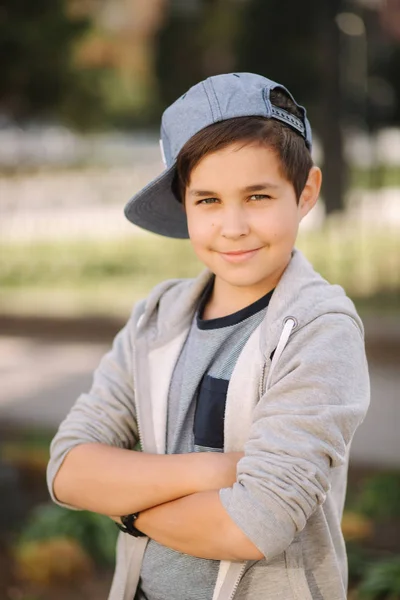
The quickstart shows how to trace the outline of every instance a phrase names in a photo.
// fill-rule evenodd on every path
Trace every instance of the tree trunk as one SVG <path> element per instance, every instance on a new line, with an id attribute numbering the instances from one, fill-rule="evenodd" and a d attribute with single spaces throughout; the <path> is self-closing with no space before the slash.
<path id="1" fill-rule="evenodd" d="M 318 128 L 321 139 L 324 154 L 322 195 L 325 202 L 327 214 L 342 210 L 344 206 L 344 195 L 347 184 L 347 167 L 344 156 L 343 137 L 341 126 L 342 122 L 342 109 L 343 105 L 342 96 L 340 70 L 341 55 L 340 40 L 340 33 L 335 18 L 342 8 L 343 0 L 325 0 L 320 3 L 321 16 L 320 41 L 320 60 L 319 64 L 321 91 L 321 98 L 319 124 Z"/>

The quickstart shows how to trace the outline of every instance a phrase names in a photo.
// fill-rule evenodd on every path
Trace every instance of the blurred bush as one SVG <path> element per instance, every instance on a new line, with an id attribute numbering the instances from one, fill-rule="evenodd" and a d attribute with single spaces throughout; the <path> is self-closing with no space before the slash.
<path id="1" fill-rule="evenodd" d="M 76 511 L 65 509 L 57 505 L 45 504 L 37 507 L 33 510 L 24 526 L 17 543 L 17 553 L 25 548 L 28 555 L 30 554 L 31 543 L 62 539 L 73 540 L 92 558 L 97 565 L 113 565 L 115 557 L 115 548 L 118 530 L 114 522 L 107 517 L 95 513 L 84 511 Z M 49 545 L 40 546 L 45 554 L 48 550 Z"/>
<path id="2" fill-rule="evenodd" d="M 83 126 L 93 121 L 94 115 L 98 116 L 99 96 L 96 92 L 97 83 L 96 74 L 88 69 L 84 73 L 74 65 L 72 55 L 76 42 L 90 30 L 90 20 L 82 16 L 76 17 L 69 15 L 65 0 L 37 0 L 33 2 L 26 0 L 4 0 L 1 5 L 0 24 L 0 54 L 2 58 L 2 75 L 0 83 L 0 112 L 19 123 L 35 118 L 52 118 L 64 116 L 67 121 Z"/>
<path id="3" fill-rule="evenodd" d="M 400 556 L 383 560 L 376 564 L 371 565 L 365 577 L 358 590 L 360 599 L 379 600 L 398 600 L 400 597 Z"/>
<path id="4" fill-rule="evenodd" d="M 360 513 L 376 520 L 385 520 L 400 519 L 400 474 L 388 472 L 386 473 L 381 473 L 366 479 L 361 488 L 358 499 L 355 504 L 355 509 Z"/>
<path id="5" fill-rule="evenodd" d="M 371 520 L 362 515 L 355 512 L 345 511 L 343 515 L 341 526 L 344 537 L 346 541 L 361 540 L 367 539 L 371 536 L 373 529 L 373 524 Z"/>
<path id="6" fill-rule="evenodd" d="M 350 490 L 342 523 L 342 528 L 346 541 L 349 568 L 350 596 L 351 600 L 399 600 L 400 594 L 400 472 L 383 472 L 367 476 L 361 480 L 357 486 Z"/>
<path id="7" fill-rule="evenodd" d="M 89 576 L 93 571 L 93 562 L 77 541 L 72 539 L 59 537 L 53 539 L 20 543 L 16 549 L 14 555 L 16 566 L 15 570 L 17 578 L 35 584 L 46 586 L 56 583 L 75 581 Z"/>
<path id="8" fill-rule="evenodd" d="M 46 242 L 12 242 L 0 244 L 0 284 L 2 291 L 0 310 L 22 313 L 36 311 L 48 314 L 65 311 L 69 313 L 68 302 L 77 307 L 75 312 L 90 313 L 122 314 L 128 312 L 136 300 L 148 294 L 154 285 L 169 278 L 193 277 L 204 268 L 194 254 L 189 241 L 163 239 L 156 235 L 142 234 L 128 238 L 101 240 Z M 321 229 L 301 233 L 298 244 L 319 272 L 331 282 L 341 284 L 353 299 L 367 303 L 370 297 L 380 295 L 372 308 L 377 311 L 398 310 L 400 306 L 400 241 L 396 230 L 357 228 L 352 220 L 343 220 L 330 218 Z"/>

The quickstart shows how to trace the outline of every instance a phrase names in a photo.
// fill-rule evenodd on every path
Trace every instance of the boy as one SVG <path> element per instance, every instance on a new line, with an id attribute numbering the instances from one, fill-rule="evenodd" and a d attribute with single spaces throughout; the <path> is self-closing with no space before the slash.
<path id="1" fill-rule="evenodd" d="M 82 395 L 62 424 L 52 444 L 48 475 L 49 489 L 55 502 L 113 516 L 122 530 L 118 540 L 116 570 L 109 600 L 198 600 L 289 599 L 342 600 L 346 599 L 347 571 L 345 547 L 340 528 L 351 439 L 366 412 L 369 400 L 369 383 L 361 321 L 342 289 L 323 280 L 294 246 L 299 223 L 317 202 L 322 175 L 311 159 L 311 130 L 305 111 L 282 86 L 250 72 L 214 76 L 194 86 L 164 112 L 161 130 L 162 147 L 167 170 L 129 201 L 126 217 L 141 227 L 169 237 L 190 237 L 194 250 L 208 269 L 195 280 L 165 282 L 156 287 L 145 302 L 140 302 L 96 372 L 90 393 Z M 131 451 L 139 439 L 143 453 Z"/>

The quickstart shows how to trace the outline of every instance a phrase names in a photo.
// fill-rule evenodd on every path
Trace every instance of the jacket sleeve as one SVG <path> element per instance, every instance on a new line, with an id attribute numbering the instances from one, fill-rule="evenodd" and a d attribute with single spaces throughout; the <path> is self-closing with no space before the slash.
<path id="1" fill-rule="evenodd" d="M 332 470 L 346 464 L 349 446 L 356 429 L 365 416 L 369 402 L 369 378 L 363 338 L 358 327 L 349 316 L 337 314 L 325 314 L 293 334 L 281 357 L 274 374 L 270 388 L 263 396 L 256 407 L 248 441 L 245 446 L 245 456 L 238 464 L 237 481 L 232 488 L 226 488 L 220 491 L 221 502 L 233 520 L 269 560 L 284 551 L 291 543 L 295 535 L 305 527 L 308 519 L 318 506 L 323 504 L 330 489 Z"/>
<path id="2" fill-rule="evenodd" d="M 86 443 L 100 443 L 128 449 L 132 449 L 138 441 L 138 432 L 134 402 L 133 369 L 133 340 L 137 311 L 136 307 L 130 319 L 115 338 L 111 349 L 102 359 L 94 374 L 93 381 L 90 391 L 79 396 L 71 410 L 60 426 L 50 446 L 50 458 L 47 469 L 47 483 L 52 500 L 58 504 L 74 509 L 56 500 L 53 490 L 54 479 L 66 456 L 71 449 L 78 445 Z"/>

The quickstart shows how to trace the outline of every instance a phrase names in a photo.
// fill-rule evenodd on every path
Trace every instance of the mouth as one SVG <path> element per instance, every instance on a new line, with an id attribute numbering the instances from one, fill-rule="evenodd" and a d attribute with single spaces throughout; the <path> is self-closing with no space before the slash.
<path id="1" fill-rule="evenodd" d="M 258 248 L 250 250 L 242 250 L 227 252 L 219 252 L 220 256 L 226 261 L 235 263 L 239 262 L 243 262 L 250 259 L 258 253 L 261 248 Z"/>

